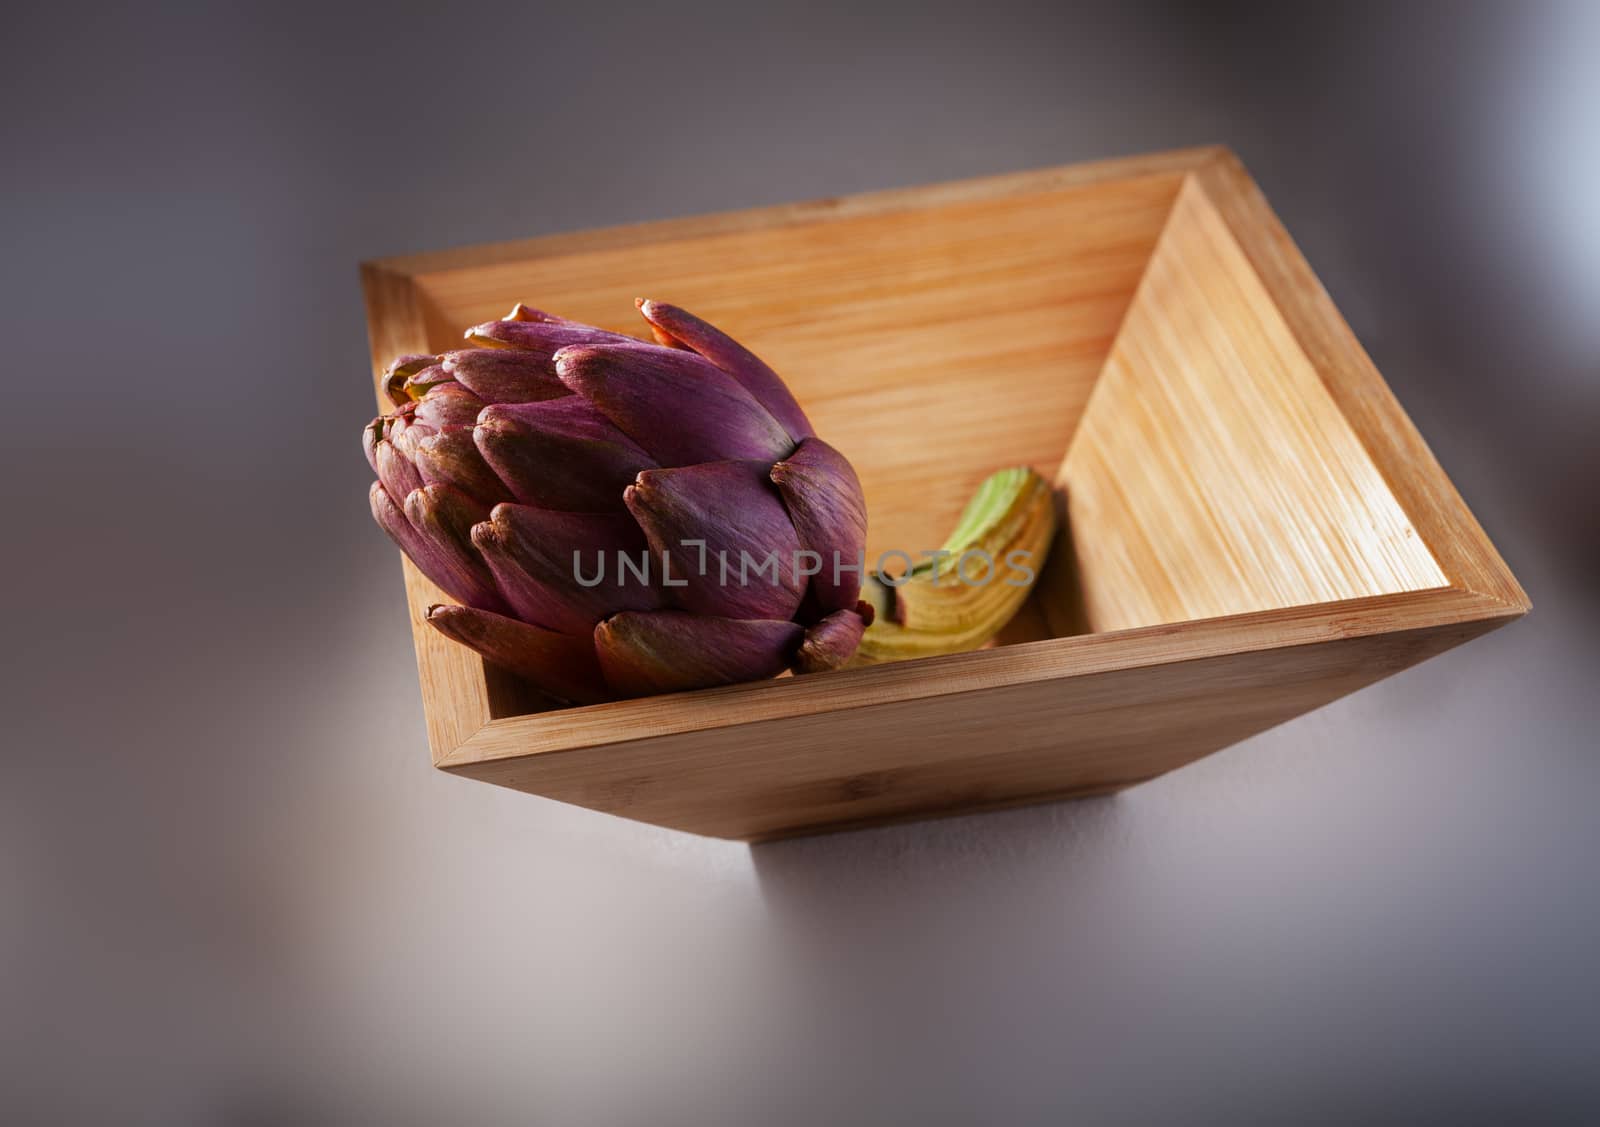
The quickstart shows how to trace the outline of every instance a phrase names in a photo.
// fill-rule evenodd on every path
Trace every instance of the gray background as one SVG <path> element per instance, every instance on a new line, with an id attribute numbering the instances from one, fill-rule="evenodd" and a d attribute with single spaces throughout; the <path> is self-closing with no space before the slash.
<path id="1" fill-rule="evenodd" d="M 1600 1118 L 1596 737 L 1600 323 L 1600 6 L 1137 6 L 1095 11 L 986 3 L 972 6 L 468 7 L 8 7 L 0 43 L 0 318 L 4 319 L 5 781 L 0 790 L 0 1118 L 14 1124 L 672 1124 L 1562 1121 Z M 975 175 L 1213 140 L 1239 150 L 1537 605 L 1526 621 L 1125 796 L 748 849 L 655 830 L 435 773 L 428 766 L 395 552 L 368 521 L 357 431 L 372 410 L 355 263 L 370 256 Z"/>

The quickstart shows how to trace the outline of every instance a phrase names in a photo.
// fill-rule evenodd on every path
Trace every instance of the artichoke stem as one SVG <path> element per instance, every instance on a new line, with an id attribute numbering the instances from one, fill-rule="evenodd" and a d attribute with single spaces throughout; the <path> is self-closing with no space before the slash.
<path id="1" fill-rule="evenodd" d="M 968 651 L 982 646 L 1006 625 L 1029 595 L 1043 569 L 1057 526 L 1052 490 L 1042 476 L 1029 467 L 1013 467 L 993 473 L 978 488 L 937 556 L 923 561 L 897 580 L 877 572 L 864 581 L 861 597 L 877 612 L 850 665 L 860 666 Z"/>

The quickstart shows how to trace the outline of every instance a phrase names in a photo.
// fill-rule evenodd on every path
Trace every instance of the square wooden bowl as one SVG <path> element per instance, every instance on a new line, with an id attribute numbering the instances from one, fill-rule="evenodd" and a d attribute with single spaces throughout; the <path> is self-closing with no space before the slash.
<path id="1" fill-rule="evenodd" d="M 1155 777 L 1523 615 L 1530 604 L 1241 165 L 1228 151 L 1211 148 L 385 260 L 363 266 L 375 377 L 395 354 L 456 348 L 466 326 L 503 315 L 517 299 L 604 327 L 644 336 L 633 298 L 653 296 L 699 312 L 757 351 L 785 377 L 817 426 L 859 469 L 871 518 L 869 552 L 937 547 L 979 480 L 1004 464 L 1029 463 L 1058 483 L 1066 529 L 1032 603 L 995 648 L 942 658 L 557 711 L 531 712 L 517 683 L 423 623 L 424 608 L 446 598 L 406 562 L 404 572 L 433 759 L 441 769 L 645 822 L 745 841 L 1116 790 Z"/>

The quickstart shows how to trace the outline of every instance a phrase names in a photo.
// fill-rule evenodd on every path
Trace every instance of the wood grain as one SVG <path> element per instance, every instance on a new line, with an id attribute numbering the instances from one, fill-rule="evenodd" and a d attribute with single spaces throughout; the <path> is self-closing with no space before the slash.
<path id="1" fill-rule="evenodd" d="M 1499 602 L 1518 614 L 1532 607 L 1527 596 L 1454 487 L 1240 161 L 1231 152 L 1221 149 L 1194 169 L 1193 178 L 1224 219 L 1234 239 L 1270 293 L 1278 309 L 1316 369 L 1331 397 L 1362 441 L 1391 490 L 1452 584 Z"/>
<path id="2" fill-rule="evenodd" d="M 1064 792 L 1104 792 L 1147 780 L 1353 691 L 1491 628 L 1479 622 L 1077 675 L 896 702 L 879 702 L 737 727 L 687 732 L 613 745 L 604 757 L 569 752 L 445 764 L 451 771 L 641 821 L 737 839 L 762 840 L 807 832 L 1052 798 Z"/>
<path id="3" fill-rule="evenodd" d="M 749 840 L 1112 790 L 1177 767 L 1509 620 L 1527 610 L 1526 599 L 1235 158 L 1207 149 L 387 260 L 363 269 L 376 373 L 395 352 L 453 347 L 464 326 L 501 315 L 517 300 L 634 333 L 632 297 L 647 294 L 689 306 L 747 341 L 786 375 L 821 432 L 852 456 L 868 494 L 872 549 L 934 547 L 979 479 L 999 465 L 1026 461 L 1062 482 L 1072 539 L 1026 621 L 983 652 L 532 715 L 518 684 L 428 629 L 420 614 L 442 595 L 406 564 L 406 581 L 434 761 L 445 770 L 660 825 Z"/>
<path id="4" fill-rule="evenodd" d="M 1025 463 L 1053 476 L 1180 184 L 1182 178 L 1166 172 L 1125 181 L 1053 187 L 1028 195 L 959 197 L 942 208 L 883 210 L 835 207 L 810 220 L 702 231 L 692 238 L 655 238 L 643 244 L 541 252 L 531 258 L 416 276 L 434 348 L 456 347 L 463 327 L 505 314 L 510 294 L 526 293 L 578 320 L 645 336 L 633 302 L 639 296 L 664 298 L 706 316 L 740 340 L 759 342 L 760 354 L 783 374 L 817 428 L 857 466 L 872 521 L 868 549 L 872 557 L 891 546 L 915 553 L 938 548 L 976 486 L 1000 465 Z M 1062 220 L 1049 240 L 1040 240 L 1039 223 L 1051 215 Z"/>
<path id="5" fill-rule="evenodd" d="M 1442 589 L 1032 642 L 910 662 L 598 705 L 541 714 L 501 717 L 481 727 L 467 742 L 437 761 L 446 768 L 529 755 L 613 747 L 635 740 L 799 719 L 824 712 L 858 709 L 881 703 L 926 702 L 929 698 L 976 691 L 1002 685 L 1057 681 L 1098 673 L 1159 666 L 1178 662 L 1482 621 L 1498 622 L 1519 612 L 1495 601 L 1453 588 Z M 1005 726 L 994 717 L 996 740 L 1005 738 Z"/>
<path id="6" fill-rule="evenodd" d="M 1446 586 L 1446 579 L 1220 217 L 1197 183 L 1180 191 L 1056 480 L 1065 492 L 1088 630 L 1104 631 Z"/>

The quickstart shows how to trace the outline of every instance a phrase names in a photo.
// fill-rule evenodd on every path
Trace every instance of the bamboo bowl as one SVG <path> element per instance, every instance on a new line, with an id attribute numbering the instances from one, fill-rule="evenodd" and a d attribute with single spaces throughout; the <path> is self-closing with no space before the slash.
<path id="1" fill-rule="evenodd" d="M 977 483 L 998 466 L 1026 461 L 1057 482 L 1065 530 L 1032 600 L 995 647 L 946 658 L 536 713 L 515 681 L 423 623 L 425 607 L 446 598 L 407 562 L 403 564 L 433 762 L 440 769 L 629 818 L 706 835 L 751 840 L 1114 791 L 1162 774 L 1521 616 L 1530 604 L 1239 162 L 1226 150 L 1210 148 L 378 261 L 362 266 L 375 380 L 393 355 L 457 347 L 463 327 L 502 315 L 518 299 L 606 328 L 642 335 L 632 299 L 658 296 L 704 315 L 756 350 L 787 379 L 819 431 L 858 467 L 871 519 L 869 550 L 936 548 Z"/>

